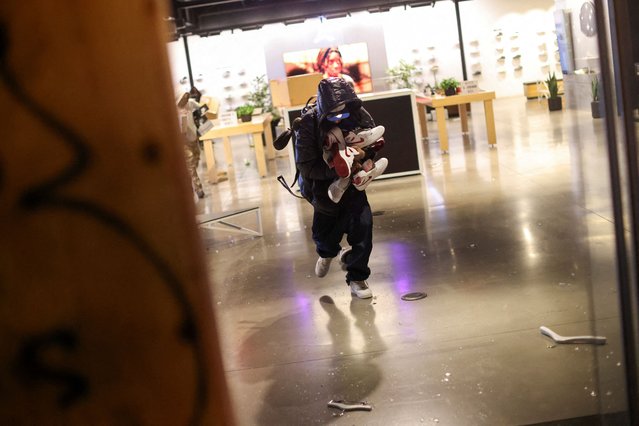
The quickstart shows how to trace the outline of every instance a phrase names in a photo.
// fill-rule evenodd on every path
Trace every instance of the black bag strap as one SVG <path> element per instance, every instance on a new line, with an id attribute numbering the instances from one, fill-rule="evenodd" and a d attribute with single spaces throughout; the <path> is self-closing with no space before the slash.
<path id="1" fill-rule="evenodd" d="M 273 141 L 273 145 L 276 150 L 283 150 L 288 144 L 293 134 L 292 130 L 290 128 L 286 130 L 281 134 Z"/>
<path id="2" fill-rule="evenodd" d="M 304 108 L 302 109 L 301 114 L 303 115 L 305 113 L 314 106 L 315 106 L 317 97 L 316 95 L 312 95 L 307 101 Z"/>
<path id="3" fill-rule="evenodd" d="M 277 179 L 280 183 L 289 193 L 297 198 L 304 199 L 306 199 L 302 196 L 298 195 L 294 193 L 291 189 L 295 184 L 297 181 L 299 177 L 299 170 L 297 170 L 296 173 L 293 183 L 289 186 L 282 175 L 278 176 Z"/>

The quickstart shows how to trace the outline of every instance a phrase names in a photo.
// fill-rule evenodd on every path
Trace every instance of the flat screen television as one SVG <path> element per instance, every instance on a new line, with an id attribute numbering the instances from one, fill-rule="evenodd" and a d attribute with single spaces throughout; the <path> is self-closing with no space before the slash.
<path id="1" fill-rule="evenodd" d="M 304 74 L 321 72 L 326 77 L 339 75 L 352 82 L 357 93 L 371 92 L 373 90 L 367 45 L 364 41 L 359 43 L 343 44 L 335 46 L 328 46 L 284 53 L 283 57 L 287 77 Z"/>

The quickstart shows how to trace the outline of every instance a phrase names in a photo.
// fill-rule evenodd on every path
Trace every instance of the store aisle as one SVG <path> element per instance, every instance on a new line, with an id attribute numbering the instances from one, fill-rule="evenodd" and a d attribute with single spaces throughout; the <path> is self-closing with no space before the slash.
<path id="1" fill-rule="evenodd" d="M 450 155 L 441 156 L 436 141 L 424 144 L 426 175 L 375 181 L 367 190 L 374 215 L 374 244 L 369 283 L 374 294 L 372 301 L 352 298 L 336 261 L 326 278 L 315 278 L 313 270 L 317 257 L 310 237 L 311 207 L 288 194 L 275 179 L 279 171 L 291 178 L 286 157 L 269 162 L 269 177 L 259 180 L 248 140 L 234 139 L 236 160 L 228 181 L 204 187 L 208 197 L 197 202 L 198 213 L 261 206 L 265 236 L 254 237 L 202 230 L 213 292 L 213 304 L 218 315 L 225 368 L 240 425 L 301 425 L 345 422 L 360 425 L 505 425 L 528 424 L 621 411 L 624 407 L 623 372 L 614 259 L 614 244 L 603 122 L 591 119 L 589 111 L 548 112 L 545 105 L 519 98 L 496 100 L 497 149 L 486 145 L 482 107 L 473 105 L 470 137 L 462 138 L 457 121 L 450 122 Z M 608 338 L 606 346 L 556 345 L 538 332 L 543 324 L 564 335 L 600 334 Z M 347 413 L 340 419 L 326 404 L 332 399 L 368 401 L 374 410 Z M 427 299 L 405 302 L 401 295 L 414 291 L 427 292 Z"/>

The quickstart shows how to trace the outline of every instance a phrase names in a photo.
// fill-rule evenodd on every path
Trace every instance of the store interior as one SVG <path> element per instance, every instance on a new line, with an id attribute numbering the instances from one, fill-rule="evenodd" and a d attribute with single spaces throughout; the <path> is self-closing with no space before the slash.
<path id="1" fill-rule="evenodd" d="M 583 0 L 477 0 L 458 2 L 466 70 L 462 68 L 454 2 L 438 1 L 423 7 L 398 7 L 379 13 L 363 11 L 331 19 L 316 17 L 297 23 L 272 23 L 259 28 L 189 36 L 187 60 L 183 38 L 167 44 L 175 91 L 190 89 L 188 60 L 194 84 L 207 97 L 218 99 L 220 115 L 248 102 L 253 80 L 264 75 L 268 81 L 286 79 L 283 53 L 327 46 L 366 42 L 374 94 L 398 89 L 386 71 L 402 61 L 416 65 L 411 87 L 420 95 L 445 78 L 475 80 L 480 89 L 495 92 L 494 109 L 497 145 L 486 144 L 485 110 L 481 103 L 472 103 L 468 133 L 462 133 L 458 117 L 446 117 L 450 147 L 444 154 L 438 140 L 438 119 L 429 114 L 427 139 L 414 119 L 420 163 L 418 173 L 373 181 L 367 191 L 374 218 L 374 242 L 369 283 L 375 297 L 367 301 L 352 297 L 336 261 L 327 277 L 317 278 L 313 271 L 317 257 L 311 236 L 312 206 L 286 192 L 275 178 L 295 175 L 290 151 L 283 150 L 267 162 L 267 176 L 258 174 L 254 141 L 246 135 L 232 136 L 232 165 L 223 164 L 226 153 L 220 138 L 211 145 L 219 168 L 228 174 L 221 182 L 204 184 L 205 198 L 194 198 L 199 216 L 260 206 L 262 236 L 201 228 L 219 331 L 226 378 L 239 425 L 297 424 L 438 425 L 626 424 L 626 390 L 610 184 L 604 121 L 591 115 L 591 84 L 600 71 L 597 37 L 589 33 Z M 551 72 L 563 81 L 563 109 L 551 112 L 542 93 L 526 97 L 526 83 L 540 90 Z M 569 13 L 572 65 L 560 60 L 557 11 Z M 605 336 L 606 344 L 560 344 L 539 333 L 543 325 L 564 336 Z M 326 405 L 332 399 L 368 403 L 373 409 L 341 412 Z M 246 214 L 233 223 L 253 228 L 255 217 Z M 401 297 L 412 292 L 424 292 L 428 297 L 410 302 Z M 206 160 L 201 158 L 200 177 L 207 176 Z M 283 119 L 275 133 L 280 134 L 288 123 Z M 378 125 L 390 118 L 375 116 Z M 388 137 L 387 144 L 403 143 Z"/>

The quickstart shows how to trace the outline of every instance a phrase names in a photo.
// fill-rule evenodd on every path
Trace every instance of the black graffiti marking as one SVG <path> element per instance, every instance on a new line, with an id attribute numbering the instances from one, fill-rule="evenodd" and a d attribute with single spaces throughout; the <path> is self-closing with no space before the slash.
<path id="1" fill-rule="evenodd" d="M 78 179 L 90 167 L 91 151 L 84 138 L 36 102 L 19 83 L 9 66 L 7 56 L 10 44 L 9 36 L 5 23 L 0 22 L 0 80 L 6 87 L 16 101 L 66 143 L 74 155 L 72 162 L 57 175 L 24 191 L 20 200 L 20 207 L 33 212 L 47 208 L 63 209 L 89 217 L 114 231 L 135 247 L 154 267 L 181 309 L 183 317 L 178 333 L 193 346 L 196 378 L 196 395 L 190 424 L 200 424 L 207 398 L 206 371 L 204 357 L 196 326 L 194 310 L 185 293 L 181 282 L 168 264 L 134 228 L 116 214 L 91 201 L 62 195 L 58 192 L 71 182 Z"/>
<path id="2" fill-rule="evenodd" d="M 22 344 L 18 358 L 18 371 L 29 381 L 53 382 L 64 388 L 56 400 L 60 408 L 67 408 L 89 395 L 89 381 L 79 373 L 48 365 L 42 359 L 47 352 L 52 351 L 56 348 L 60 348 L 68 352 L 74 351 L 77 346 L 77 339 L 72 331 L 65 329 L 58 329 L 47 333 L 30 338 Z"/>
<path id="3" fill-rule="evenodd" d="M 6 25 L 0 24 L 0 59 L 4 62 L 6 62 L 7 52 L 8 54 L 9 43 L 9 39 L 8 34 L 6 29 Z"/>
<path id="4" fill-rule="evenodd" d="M 142 156 L 145 161 L 150 164 L 155 164 L 159 162 L 161 158 L 161 152 L 159 144 L 153 141 L 147 141 L 142 148 Z"/>
<path id="5" fill-rule="evenodd" d="M 5 180 L 5 178 L 3 166 L 3 160 L 1 156 L 0 157 L 0 192 L 2 192 L 4 186 Z"/>

